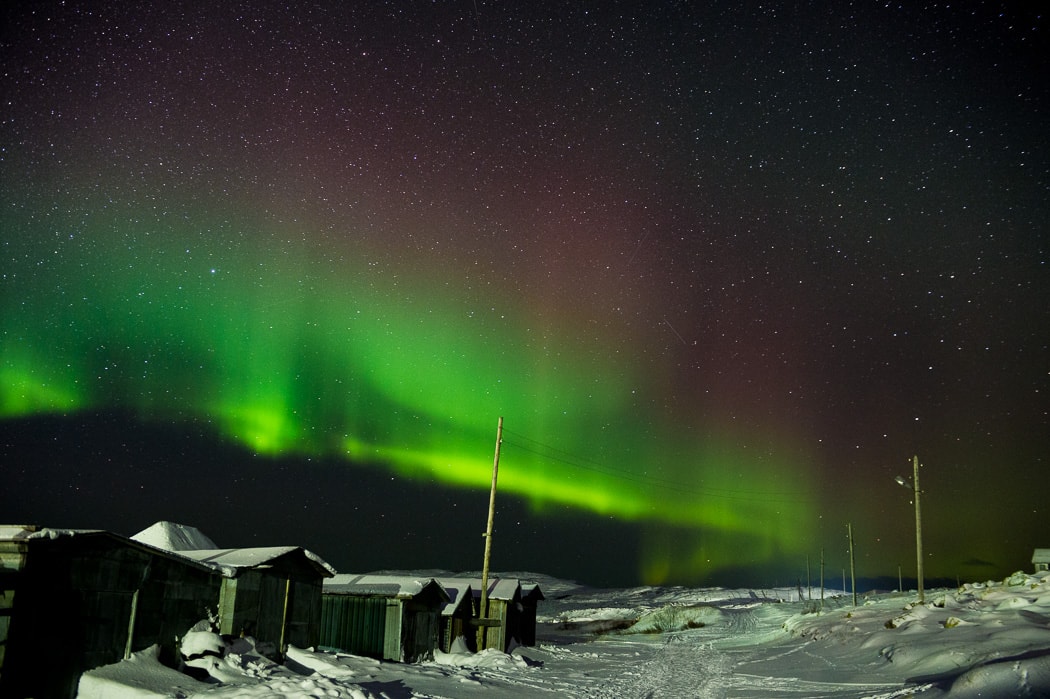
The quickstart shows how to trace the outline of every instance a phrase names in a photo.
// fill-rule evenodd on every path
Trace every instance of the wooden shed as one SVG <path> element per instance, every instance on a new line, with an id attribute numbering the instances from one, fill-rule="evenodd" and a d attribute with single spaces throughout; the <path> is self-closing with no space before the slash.
<path id="1" fill-rule="evenodd" d="M 452 652 L 453 645 L 458 638 L 462 638 L 467 650 L 477 652 L 477 640 L 476 627 L 471 624 L 471 620 L 476 616 L 474 597 L 470 585 L 461 580 L 448 579 L 448 584 L 442 584 L 449 597 L 449 601 L 441 611 L 441 624 L 438 647 L 445 653 Z"/>
<path id="2" fill-rule="evenodd" d="M 1038 572 L 1050 570 L 1050 548 L 1035 548 L 1033 554 L 1031 561 L 1035 572 Z"/>
<path id="3" fill-rule="evenodd" d="M 335 575 L 334 569 L 310 551 L 292 546 L 262 548 L 222 549 L 195 527 L 163 520 L 134 535 L 133 539 L 180 555 L 207 566 L 221 576 L 214 605 L 218 618 L 219 634 L 253 636 L 257 649 L 276 659 L 283 654 L 288 644 L 304 647 L 316 645 L 320 632 L 320 601 L 321 579 Z"/>
<path id="4" fill-rule="evenodd" d="M 214 603 L 218 611 L 219 633 L 236 636 L 250 636 L 255 639 L 257 650 L 275 659 L 281 657 L 289 644 L 304 648 L 317 645 L 320 641 L 322 580 L 335 574 L 334 569 L 313 553 L 299 547 L 281 547 L 179 551 L 177 554 L 212 569 L 221 575 Z"/>
<path id="5" fill-rule="evenodd" d="M 320 646 L 375 658 L 403 662 L 431 660 L 438 644 L 442 609 L 451 601 L 443 586 L 431 578 L 416 578 L 396 576 L 345 574 L 324 581 L 322 599 L 322 622 Z"/>
<path id="6" fill-rule="evenodd" d="M 13 612 L 14 596 L 18 573 L 23 569 L 28 545 L 24 538 L 37 529 L 32 525 L 0 525 L 0 675 L 2 675 L 10 625 Z"/>
<path id="7" fill-rule="evenodd" d="M 107 531 L 42 529 L 31 526 L 0 525 L 0 697 L 74 697 L 80 674 L 87 670 L 119 661 L 157 643 L 161 661 L 174 667 L 178 658 L 177 640 L 198 622 L 218 613 L 220 633 L 238 635 L 242 632 L 253 634 L 260 650 L 276 657 L 289 644 L 307 647 L 319 642 L 321 581 L 335 571 L 313 553 L 297 547 L 192 551 L 170 551 Z M 49 673 L 34 673 L 36 654 L 46 651 Z"/>
<path id="8" fill-rule="evenodd" d="M 530 583 L 521 585 L 521 615 L 518 623 L 519 641 L 522 646 L 534 646 L 536 642 L 537 608 L 539 602 L 544 600 L 545 598 L 538 584 Z"/>
<path id="9" fill-rule="evenodd" d="M 177 655 L 176 640 L 213 608 L 220 579 L 215 570 L 205 565 L 110 532 L 90 530 L 37 529 L 30 526 L 0 526 L 0 582 L 4 621 L 0 623 L 0 645 L 3 649 L 0 670 L 0 697 L 74 697 L 81 672 L 118 661 L 154 644 L 160 645 L 162 659 L 173 664 Z M 46 653 L 48 673 L 37 672 L 37 656 Z"/>
<path id="10" fill-rule="evenodd" d="M 492 620 L 492 624 L 486 627 L 484 648 L 495 648 L 508 652 L 515 645 L 531 645 L 535 643 L 536 603 L 544 598 L 537 585 L 529 585 L 529 599 L 523 599 L 522 587 L 517 579 L 489 578 L 488 583 L 488 599 L 489 609 L 487 615 L 479 609 L 482 585 L 480 578 L 450 578 L 442 577 L 437 580 L 447 588 L 453 587 L 470 588 L 474 601 L 475 617 L 480 616 Z"/>

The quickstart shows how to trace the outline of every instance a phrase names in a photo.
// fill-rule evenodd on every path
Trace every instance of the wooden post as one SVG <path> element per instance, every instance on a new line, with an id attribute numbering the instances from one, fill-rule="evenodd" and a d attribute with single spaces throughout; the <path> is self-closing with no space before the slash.
<path id="1" fill-rule="evenodd" d="M 132 652 L 136 621 L 140 590 L 136 589 L 132 596 L 128 623 L 126 644 L 124 650 L 124 660 L 130 659 Z"/>
<path id="2" fill-rule="evenodd" d="M 286 581 L 283 600 L 282 615 L 279 645 L 278 652 L 282 658 L 285 658 L 286 647 L 285 642 L 285 638 L 288 621 L 288 614 L 289 600 L 291 588 L 291 580 L 289 576 Z"/>
<path id="3" fill-rule="evenodd" d="M 499 416 L 498 420 L 496 441 L 491 483 L 487 525 L 484 535 L 485 539 L 484 557 L 482 573 L 480 606 L 478 614 L 480 619 L 488 619 L 488 583 L 492 536 L 494 519 L 494 511 L 499 461 L 503 427 L 503 417 Z M 478 650 L 484 650 L 488 630 L 488 626 L 482 625 L 478 627 Z"/>
<path id="4" fill-rule="evenodd" d="M 919 464 L 917 456 L 913 456 L 913 475 L 914 497 L 916 529 L 917 575 L 918 601 L 920 604 L 924 604 L 924 585 L 923 566 L 922 533 L 920 501 L 920 496 L 921 492 L 919 480 Z"/>
<path id="5" fill-rule="evenodd" d="M 825 562 L 824 553 L 824 549 L 822 546 L 820 553 L 820 577 L 821 597 L 820 595 L 821 608 L 823 611 L 825 586 L 824 577 Z"/>
<path id="6" fill-rule="evenodd" d="M 812 599 L 812 586 L 811 582 L 810 561 L 810 557 L 807 553 L 806 559 L 807 581 L 807 599 L 811 601 Z"/>
<path id="7" fill-rule="evenodd" d="M 848 523 L 849 553 L 850 551 L 850 562 L 851 584 L 853 600 L 853 607 L 857 606 L 857 597 L 855 579 L 855 573 L 854 542 L 851 523 Z"/>

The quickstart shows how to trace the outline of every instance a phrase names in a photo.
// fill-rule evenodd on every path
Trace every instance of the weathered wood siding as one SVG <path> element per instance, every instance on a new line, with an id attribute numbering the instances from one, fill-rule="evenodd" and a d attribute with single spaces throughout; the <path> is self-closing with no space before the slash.
<path id="1" fill-rule="evenodd" d="M 473 598 L 469 587 L 464 590 L 456 590 L 457 601 L 453 610 L 442 618 L 443 622 L 439 634 L 439 648 L 446 653 L 450 652 L 452 644 L 458 637 L 463 637 L 468 649 L 477 652 L 477 635 L 476 628 L 469 623 L 474 616 Z"/>
<path id="2" fill-rule="evenodd" d="M 318 645 L 320 641 L 321 609 L 322 601 L 322 579 L 312 580 L 293 580 L 291 590 L 285 634 L 285 643 L 301 648 L 306 648 Z"/>
<path id="3" fill-rule="evenodd" d="M 321 646 L 342 650 L 354 654 L 377 658 L 384 658 L 386 630 L 387 600 L 383 598 L 324 594 L 322 598 L 321 615 Z"/>
<path id="4" fill-rule="evenodd" d="M 508 632 L 508 604 L 506 600 L 494 599 L 490 598 L 488 602 L 489 608 L 486 618 L 500 621 L 498 625 L 485 627 L 485 636 L 484 647 L 506 651 L 509 639 Z"/>
<path id="5" fill-rule="evenodd" d="M 74 697 L 81 672 L 123 659 L 125 655 L 158 643 L 167 659 L 175 659 L 175 640 L 206 615 L 209 604 L 214 605 L 219 585 L 218 575 L 101 534 L 30 540 L 23 569 L 18 573 L 5 654 L 5 665 L 0 676 L 0 697 Z M 34 672 L 35 658 L 42 649 L 47 649 L 49 673 Z"/>
<path id="6" fill-rule="evenodd" d="M 2 676 L 10 626 L 14 603 L 18 575 L 24 566 L 28 542 L 7 537 L 7 539 L 0 539 L 0 676 Z M 32 531 L 34 528 L 11 527 L 5 534 L 12 536 L 23 531 Z"/>
<path id="7" fill-rule="evenodd" d="M 435 647 L 437 646 L 441 623 L 440 609 L 435 602 L 428 600 L 408 599 L 402 603 L 402 626 L 400 655 L 403 662 L 417 662 L 433 660 Z"/>

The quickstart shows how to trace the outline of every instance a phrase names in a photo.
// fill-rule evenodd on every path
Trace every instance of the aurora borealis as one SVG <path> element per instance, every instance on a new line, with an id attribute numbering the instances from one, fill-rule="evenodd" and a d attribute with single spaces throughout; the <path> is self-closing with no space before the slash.
<path id="1" fill-rule="evenodd" d="M 478 567 L 497 416 L 505 418 L 493 565 L 597 582 L 702 583 L 749 575 L 791 583 L 824 548 L 832 571 L 843 566 L 846 522 L 853 522 L 863 575 L 906 575 L 915 566 L 910 499 L 892 481 L 918 453 L 924 468 L 927 576 L 993 577 L 1019 569 L 1045 540 L 1050 316 L 1046 223 L 1050 218 L 1045 19 L 1014 9 L 902 8 L 877 4 L 744 8 L 728 3 L 528 3 L 518 7 L 477 3 L 198 3 L 16 2 L 3 12 L 0 243 L 0 451 L 7 483 L 0 505 L 6 519 L 134 533 L 161 518 L 196 525 L 222 545 L 306 544 L 343 571 L 393 567 Z M 274 473 L 275 502 L 255 477 Z M 173 485 L 190 472 L 214 482 Z"/>

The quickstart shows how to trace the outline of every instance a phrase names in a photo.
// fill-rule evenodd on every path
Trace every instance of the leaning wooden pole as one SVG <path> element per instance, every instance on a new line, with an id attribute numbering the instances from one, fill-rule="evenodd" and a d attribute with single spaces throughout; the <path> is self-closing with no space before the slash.
<path id="1" fill-rule="evenodd" d="M 488 583 L 492 536 L 493 531 L 495 499 L 496 494 L 498 470 L 503 427 L 503 419 L 501 415 L 498 420 L 491 484 L 487 524 L 486 530 L 484 534 L 485 540 L 484 557 L 482 573 L 480 606 L 478 611 L 479 619 L 488 619 Z M 481 625 L 478 630 L 478 650 L 483 650 L 485 645 L 484 640 L 487 635 L 487 626 Z"/>

